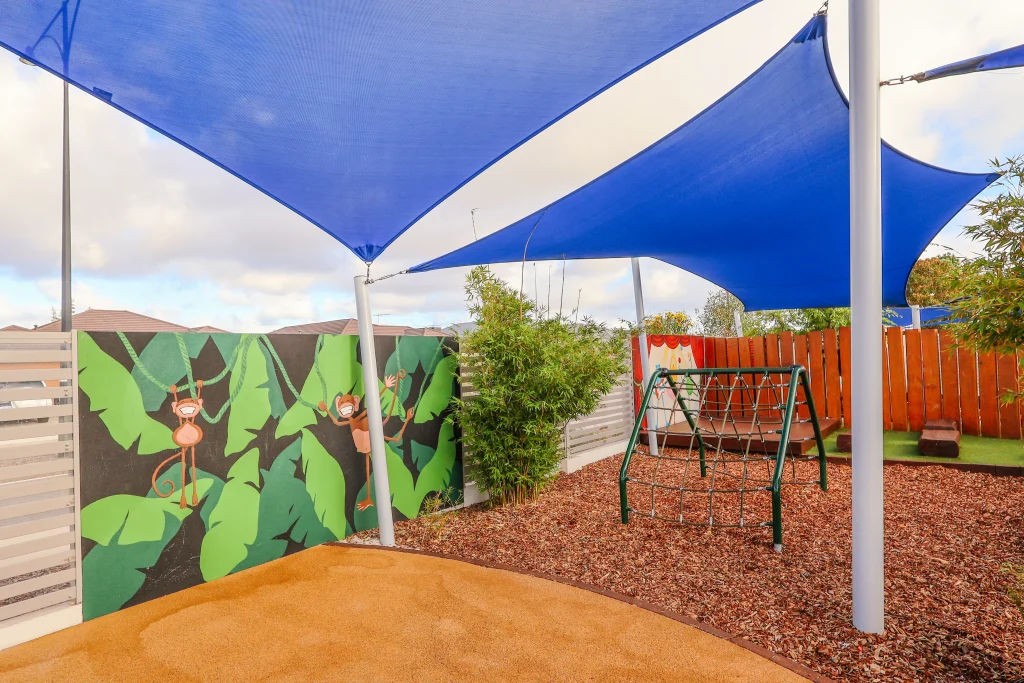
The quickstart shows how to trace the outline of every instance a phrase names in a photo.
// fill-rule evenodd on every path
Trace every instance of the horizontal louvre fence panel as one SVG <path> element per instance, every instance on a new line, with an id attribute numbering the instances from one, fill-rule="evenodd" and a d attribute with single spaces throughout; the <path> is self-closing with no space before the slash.
<path id="1" fill-rule="evenodd" d="M 76 504 L 78 487 L 76 445 L 75 400 L 77 371 L 73 333 L 0 333 L 0 627 L 7 619 L 30 618 L 38 611 L 56 609 L 80 600 L 79 513 Z"/>
<path id="2" fill-rule="evenodd" d="M 35 572 L 50 570 L 65 566 L 74 562 L 75 558 L 74 552 L 70 550 L 62 550 L 58 549 L 32 558 L 0 567 L 0 582 L 16 577 Z M 10 584 L 15 586 L 18 584 Z"/>

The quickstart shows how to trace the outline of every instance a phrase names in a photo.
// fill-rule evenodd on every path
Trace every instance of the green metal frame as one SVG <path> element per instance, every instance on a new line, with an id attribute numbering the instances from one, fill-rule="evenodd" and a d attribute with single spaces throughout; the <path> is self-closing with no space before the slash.
<path id="1" fill-rule="evenodd" d="M 691 411 L 685 402 L 673 377 L 682 376 L 686 377 L 718 375 L 777 375 L 790 374 L 790 380 L 780 432 L 781 437 L 771 484 L 773 542 L 777 550 L 782 548 L 782 516 L 781 495 L 782 479 L 792 423 L 796 410 L 797 388 L 802 387 L 815 437 L 819 466 L 819 485 L 823 491 L 827 491 L 826 452 L 806 368 L 798 364 L 789 367 L 715 368 L 686 369 L 678 370 L 660 369 L 652 375 L 646 387 L 636 421 L 628 442 L 619 474 L 621 519 L 624 524 L 630 519 L 627 494 L 628 470 L 642 428 L 642 424 L 658 382 L 664 378 L 673 391 L 679 405 L 698 443 L 701 478 L 706 477 L 705 445 Z"/>

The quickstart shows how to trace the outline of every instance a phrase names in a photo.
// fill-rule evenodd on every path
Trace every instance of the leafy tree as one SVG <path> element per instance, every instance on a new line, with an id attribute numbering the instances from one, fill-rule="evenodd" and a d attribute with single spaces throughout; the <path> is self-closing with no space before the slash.
<path id="1" fill-rule="evenodd" d="M 476 393 L 469 400 L 453 399 L 454 417 L 461 426 L 471 474 L 496 504 L 519 503 L 536 496 L 556 475 L 565 423 L 593 412 L 603 395 L 613 387 L 617 377 L 627 371 L 628 352 L 623 331 L 611 332 L 588 317 L 579 322 L 568 315 L 552 317 L 482 266 L 470 271 L 465 286 L 470 311 L 477 326 L 460 337 L 459 365 Z"/>
<path id="2" fill-rule="evenodd" d="M 1002 161 L 995 160 L 992 165 L 1003 174 L 997 185 L 1001 192 L 995 199 L 979 201 L 976 205 L 981 217 L 980 223 L 966 227 L 964 233 L 982 247 L 982 254 L 979 258 L 961 260 L 962 271 L 953 276 L 962 285 L 963 297 L 954 301 L 951 307 L 951 319 L 961 321 L 952 327 L 960 342 L 975 350 L 1013 353 L 1024 346 L 1024 155 Z M 1024 392 L 1009 392 L 1004 400 L 1011 401 L 1024 399 Z"/>
<path id="3" fill-rule="evenodd" d="M 743 311 L 743 306 L 740 300 L 727 291 L 721 288 L 717 288 L 710 293 L 702 309 L 696 312 L 697 321 L 703 334 L 709 336 L 722 337 L 735 335 L 734 311 Z"/>
<path id="4" fill-rule="evenodd" d="M 693 327 L 693 322 L 690 316 L 683 312 L 664 312 L 658 314 L 646 316 L 644 320 L 643 331 L 652 335 L 685 335 L 690 333 Z M 623 321 L 632 336 L 639 333 L 641 328 L 633 322 Z"/>
<path id="5" fill-rule="evenodd" d="M 947 254 L 919 260 L 915 265 L 909 277 L 907 288 L 907 298 L 910 305 L 931 306 L 944 305 L 963 296 L 963 277 L 964 265 L 954 254 Z"/>
<path id="6" fill-rule="evenodd" d="M 839 307 L 837 308 L 809 308 L 800 310 L 800 332 L 819 331 L 849 326 L 851 321 L 851 312 L 849 307 Z"/>
<path id="7" fill-rule="evenodd" d="M 742 312 L 742 320 L 745 336 L 760 336 L 785 332 L 802 333 L 846 326 L 850 325 L 850 308 L 809 308 L 807 309 L 786 309 L 766 311 Z M 719 288 L 710 294 L 702 310 L 698 311 L 697 317 L 704 334 L 710 336 L 735 336 L 734 311 L 743 311 L 743 305 L 737 298 L 725 290 Z"/>
<path id="8" fill-rule="evenodd" d="M 57 322 L 61 320 L 61 311 L 52 306 L 50 312 L 51 318 L 50 322 Z M 71 312 L 73 316 L 76 311 L 75 303 L 72 297 L 71 306 Z"/>

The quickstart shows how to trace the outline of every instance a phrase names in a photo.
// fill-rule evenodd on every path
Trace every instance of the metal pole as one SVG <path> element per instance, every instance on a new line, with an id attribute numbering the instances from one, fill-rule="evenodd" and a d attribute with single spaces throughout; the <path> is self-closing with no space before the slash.
<path id="1" fill-rule="evenodd" d="M 912 305 L 910 306 L 912 318 L 912 329 L 917 330 L 921 330 L 921 315 L 920 306 L 916 305 Z"/>
<path id="2" fill-rule="evenodd" d="M 354 281 L 364 386 L 364 399 L 368 422 L 371 446 L 371 459 L 374 482 L 374 498 L 377 510 L 380 542 L 382 546 L 394 546 L 395 542 L 390 490 L 387 466 L 387 453 L 384 438 L 381 407 L 381 400 L 374 344 L 370 303 L 366 275 L 355 276 Z"/>
<path id="3" fill-rule="evenodd" d="M 61 273 L 62 283 L 61 306 L 61 331 L 70 332 L 72 328 L 71 259 L 71 218 L 70 173 L 69 88 L 66 79 L 63 83 L 63 169 L 62 192 L 62 269 Z"/>
<path id="4" fill-rule="evenodd" d="M 742 322 L 741 313 L 739 310 L 734 310 L 734 321 L 735 329 L 737 337 L 743 337 L 743 326 Z"/>
<path id="5" fill-rule="evenodd" d="M 639 259 L 635 257 L 631 259 L 633 284 L 637 319 L 637 323 L 640 329 L 639 336 L 639 352 L 643 377 L 643 384 L 645 388 L 651 376 L 649 353 L 646 333 L 644 329 L 645 316 Z M 657 433 L 648 431 L 648 439 L 649 447 L 651 455 L 658 455 Z M 648 429 L 653 429 L 655 424 L 653 419 L 656 414 L 649 408 L 646 414 Z"/>
<path id="6" fill-rule="evenodd" d="M 881 147 L 879 106 L 880 84 L 879 0 L 850 0 L 850 92 L 851 314 L 852 407 L 853 473 L 852 567 L 853 573 L 853 623 L 858 630 L 880 634 L 884 628 L 884 537 L 882 398 L 882 278 Z"/>

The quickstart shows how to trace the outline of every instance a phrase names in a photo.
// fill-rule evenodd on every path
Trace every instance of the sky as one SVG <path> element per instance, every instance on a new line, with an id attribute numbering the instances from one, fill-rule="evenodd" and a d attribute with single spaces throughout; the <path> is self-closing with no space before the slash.
<path id="1" fill-rule="evenodd" d="M 72 89 L 71 102 L 73 281 L 75 307 L 126 309 L 191 326 L 208 324 L 233 331 L 268 331 L 284 325 L 355 316 L 351 282 L 366 267 L 340 243 L 243 182 L 93 98 Z M 555 124 L 461 188 L 394 243 L 373 266 L 373 277 L 398 272 L 504 227 L 581 186 L 655 142 L 718 99 L 780 49 L 821 5 L 821 0 L 766 0 L 642 69 Z M 59 80 L 4 53 L 0 55 L 0 159 L 0 288 L 0 324 L 41 325 L 60 304 L 61 145 L 61 86 Z M 955 170 L 985 172 L 992 158 L 1024 153 L 1024 70 L 1019 69 L 882 89 L 882 135 L 897 148 L 921 160 Z M 882 3 L 882 74 L 886 79 L 1024 43 L 1024 4 L 1018 0 L 892 0 Z M 612 323 L 635 316 L 629 260 L 604 260 L 554 263 L 497 266 L 496 273 L 517 284 L 522 277 L 527 293 L 552 301 Z M 467 320 L 463 290 L 464 268 L 385 279 L 370 288 L 376 321 L 387 324 L 444 325 Z M 696 309 L 714 285 L 673 267 L 643 258 L 644 293 L 648 312 Z M 845 90 L 848 79 L 847 1 L 831 0 L 830 43 L 835 70 Z M 928 254 L 950 247 L 965 255 L 974 252 L 960 230 L 975 219 L 968 208 L 936 238 Z"/>

